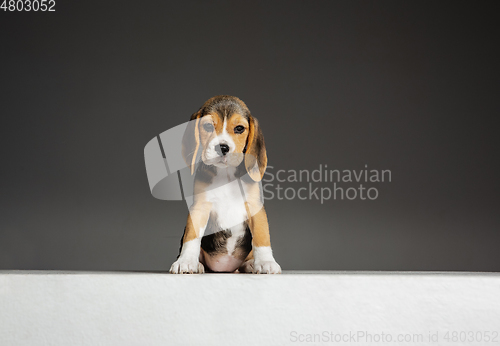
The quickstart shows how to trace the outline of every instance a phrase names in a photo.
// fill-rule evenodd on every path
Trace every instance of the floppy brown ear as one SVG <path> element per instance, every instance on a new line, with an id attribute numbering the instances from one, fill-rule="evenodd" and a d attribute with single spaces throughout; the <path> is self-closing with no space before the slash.
<path id="1" fill-rule="evenodd" d="M 249 133 L 247 139 L 247 144 L 245 148 L 245 166 L 248 173 L 253 180 L 257 182 L 263 178 L 267 165 L 267 156 L 263 134 L 256 118 L 249 115 Z"/>
<path id="2" fill-rule="evenodd" d="M 201 112 L 199 111 L 192 115 L 185 131 L 182 141 L 182 156 L 188 167 L 190 166 L 191 174 L 194 174 L 195 165 L 198 151 L 199 150 L 200 142 L 199 127 L 198 127 L 201 116 Z"/>

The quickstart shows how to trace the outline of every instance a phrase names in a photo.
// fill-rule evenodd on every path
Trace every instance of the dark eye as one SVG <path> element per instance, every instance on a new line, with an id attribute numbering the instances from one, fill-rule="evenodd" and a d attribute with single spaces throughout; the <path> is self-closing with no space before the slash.
<path id="1" fill-rule="evenodd" d="M 214 129 L 213 125 L 211 123 L 207 123 L 203 125 L 204 130 L 208 132 L 212 132 Z"/>
<path id="2" fill-rule="evenodd" d="M 234 128 L 234 131 L 236 134 L 240 134 L 244 132 L 245 128 L 244 126 L 239 125 Z"/>

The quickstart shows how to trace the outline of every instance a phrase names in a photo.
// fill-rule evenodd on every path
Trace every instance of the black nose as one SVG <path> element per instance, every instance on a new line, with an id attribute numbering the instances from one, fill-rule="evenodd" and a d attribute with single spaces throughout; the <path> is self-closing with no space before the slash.
<path id="1" fill-rule="evenodd" d="M 215 148 L 216 152 L 221 156 L 225 156 L 229 151 L 229 146 L 225 144 L 219 144 L 221 145 L 216 145 Z"/>

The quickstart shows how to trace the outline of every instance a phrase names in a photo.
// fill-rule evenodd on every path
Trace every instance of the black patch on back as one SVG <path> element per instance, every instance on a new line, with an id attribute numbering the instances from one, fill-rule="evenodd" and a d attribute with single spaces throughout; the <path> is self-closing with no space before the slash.
<path id="1" fill-rule="evenodd" d="M 227 239 L 232 236 L 231 230 L 223 230 L 203 237 L 201 241 L 201 247 L 207 254 L 211 256 L 215 256 L 221 254 L 227 254 L 227 247 L 226 249 Z"/>
<path id="2" fill-rule="evenodd" d="M 229 230 L 221 230 L 214 233 L 202 237 L 201 242 L 201 248 L 210 256 L 215 256 L 225 254 L 227 254 L 227 240 L 232 236 L 232 232 Z M 236 242 L 234 251 L 231 255 L 237 258 L 244 259 L 246 258 L 252 249 L 252 236 L 248 224 L 245 224 L 246 227 L 244 235 Z M 209 219 L 207 226 L 207 230 L 219 228 L 215 218 L 211 216 Z M 179 255 L 177 257 L 178 260 L 183 246 L 183 236 L 180 241 Z M 185 227 L 184 232 L 185 234 L 186 229 Z"/>
<path id="3" fill-rule="evenodd" d="M 220 254 L 226 254 L 227 252 L 226 243 L 227 245 L 227 239 L 232 236 L 231 230 L 222 230 L 219 225 L 217 220 L 217 216 L 213 213 L 211 213 L 208 220 L 206 228 L 206 233 L 211 233 L 202 237 L 201 242 L 201 247 L 208 255 L 213 256 Z"/>
<path id="4" fill-rule="evenodd" d="M 244 235 L 236 242 L 235 248 L 233 252 L 233 256 L 238 257 L 243 259 L 246 258 L 252 249 L 252 236 L 248 225 L 247 223 L 246 228 Z"/>

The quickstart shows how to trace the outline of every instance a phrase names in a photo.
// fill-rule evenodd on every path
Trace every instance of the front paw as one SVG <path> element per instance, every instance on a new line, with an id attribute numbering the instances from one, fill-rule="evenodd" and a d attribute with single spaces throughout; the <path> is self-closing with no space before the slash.
<path id="1" fill-rule="evenodd" d="M 281 272 L 281 268 L 279 264 L 275 261 L 255 261 L 253 264 L 252 273 L 257 274 L 280 274 Z"/>
<path id="2" fill-rule="evenodd" d="M 183 259 L 179 258 L 176 262 L 173 263 L 169 271 L 170 273 L 175 274 L 185 274 L 204 273 L 204 266 L 196 259 L 191 260 L 187 259 Z"/>

